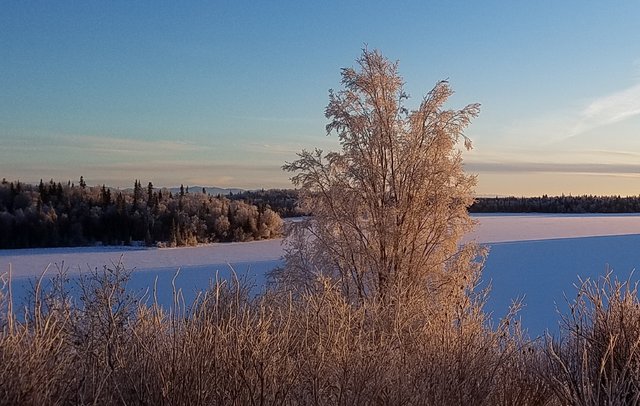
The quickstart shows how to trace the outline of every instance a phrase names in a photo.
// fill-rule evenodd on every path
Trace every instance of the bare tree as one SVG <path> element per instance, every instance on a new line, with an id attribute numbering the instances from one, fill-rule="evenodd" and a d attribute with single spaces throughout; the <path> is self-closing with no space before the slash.
<path id="1" fill-rule="evenodd" d="M 291 242 L 287 256 L 286 269 L 279 276 L 299 283 L 320 274 L 336 279 L 347 296 L 353 299 L 377 298 L 386 301 L 398 294 L 462 296 L 471 286 L 479 268 L 474 262 L 477 252 L 474 248 L 459 246 L 460 237 L 473 226 L 466 208 L 473 202 L 474 177 L 464 174 L 460 146 L 471 149 L 471 142 L 462 132 L 479 112 L 479 104 L 471 104 L 460 110 L 445 109 L 444 104 L 453 93 L 447 81 L 441 81 L 425 96 L 417 109 L 410 112 L 405 106 L 406 96 L 397 66 L 378 52 L 365 49 L 357 62 L 357 68 L 342 68 L 343 91 L 331 92 L 325 114 L 330 121 L 326 128 L 328 134 L 337 133 L 342 148 L 341 152 L 301 151 L 298 160 L 284 165 L 283 169 L 293 173 L 292 182 L 299 190 L 302 207 L 314 215 L 311 221 L 299 223 L 289 233 Z"/>

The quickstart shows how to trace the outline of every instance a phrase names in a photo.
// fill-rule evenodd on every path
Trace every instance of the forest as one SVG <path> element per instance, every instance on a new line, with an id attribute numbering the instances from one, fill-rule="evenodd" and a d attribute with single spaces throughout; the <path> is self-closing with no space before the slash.
<path id="1" fill-rule="evenodd" d="M 311 214 L 303 211 L 298 203 L 298 191 L 294 189 L 262 189 L 260 190 L 248 190 L 240 193 L 230 194 L 228 198 L 235 200 L 241 200 L 257 206 L 268 206 L 279 215 L 283 218 L 290 217 L 297 217 Z"/>
<path id="2" fill-rule="evenodd" d="M 469 211 L 473 213 L 594 213 L 635 213 L 640 212 L 640 196 L 630 196 L 626 197 L 616 196 L 596 196 L 592 195 L 570 196 L 550 196 L 544 195 L 540 197 L 500 197 L 490 198 L 484 197 L 476 198 Z"/>
<path id="3" fill-rule="evenodd" d="M 473 204 L 467 209 L 471 213 L 635 213 L 640 212 L 640 195 L 623 197 L 619 195 L 615 196 L 606 196 L 586 195 L 574 196 L 570 195 L 552 196 L 544 195 L 536 197 L 516 197 L 512 196 L 482 197 L 475 197 Z M 298 199 L 298 191 L 291 189 L 273 189 L 271 190 L 247 191 L 233 195 L 231 199 L 241 199 L 255 205 L 267 205 L 282 217 L 308 215 L 297 203 Z"/>
<path id="4" fill-rule="evenodd" d="M 145 188 L 137 179 L 132 189 L 119 190 L 104 186 L 88 186 L 82 176 L 78 185 L 69 181 L 64 184 L 52 180 L 34 185 L 3 179 L 0 183 L 0 248 L 79 246 L 96 244 L 113 245 L 127 245 L 136 244 L 167 246 L 179 246 L 213 242 L 248 241 L 281 236 L 282 218 L 310 215 L 299 203 L 299 191 L 292 189 L 276 189 L 248 191 L 226 195 L 212 195 L 200 190 L 195 191 L 183 186 L 175 193 L 165 188 L 155 188 L 150 181 Z M 477 197 L 467 210 L 471 213 L 640 213 L 640 196 L 543 196 L 537 197 Z"/>
<path id="5" fill-rule="evenodd" d="M 82 177 L 77 185 L 69 181 L 65 184 L 52 180 L 34 185 L 4 180 L 0 183 L 0 248 L 75 246 L 98 244 L 120 245 L 140 244 L 166 246 L 178 246 L 214 242 L 244 241 L 271 238 L 281 235 L 282 219 L 266 205 L 257 206 L 222 196 L 212 196 L 201 191 L 190 193 L 188 187 L 175 194 L 166 189 L 155 189 L 150 181 L 145 188 L 137 179 L 132 190 L 117 190 L 104 186 L 88 186 Z"/>

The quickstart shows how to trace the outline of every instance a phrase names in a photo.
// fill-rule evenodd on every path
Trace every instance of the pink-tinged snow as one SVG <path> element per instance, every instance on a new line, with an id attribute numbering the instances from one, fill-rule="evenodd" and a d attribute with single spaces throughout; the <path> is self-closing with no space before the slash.
<path id="1" fill-rule="evenodd" d="M 238 263 L 254 263 L 279 260 L 283 257 L 282 239 L 275 239 L 243 243 L 225 243 L 205 245 L 194 247 L 164 248 L 129 247 L 92 247 L 0 250 L 0 273 L 8 271 L 11 263 L 13 278 L 32 277 L 39 276 L 46 267 L 50 266 L 51 271 L 55 270 L 55 264 L 63 264 L 70 274 L 116 263 L 121 259 L 126 266 L 137 270 L 172 269 L 211 265 L 216 266 Z M 480 215 L 474 216 L 478 222 L 475 230 L 463 239 L 489 245 L 501 242 L 525 241 L 602 236 L 640 234 L 640 215 L 534 215 Z"/>
<path id="2" fill-rule="evenodd" d="M 478 222 L 475 230 L 466 237 L 466 241 L 475 240 L 480 243 L 489 243 L 515 241 L 544 240 L 548 239 L 619 235 L 640 234 L 640 215 L 632 214 L 527 214 L 482 214 L 473 216 Z"/>
<path id="3" fill-rule="evenodd" d="M 618 279 L 626 280 L 634 269 L 640 269 L 640 234 L 551 239 L 532 241 L 520 241 L 493 243 L 489 245 L 490 250 L 482 277 L 485 282 L 491 282 L 492 287 L 488 303 L 485 309 L 492 312 L 494 322 L 504 315 L 513 298 L 523 297 L 525 306 L 520 313 L 523 326 L 527 328 L 532 337 L 540 335 L 547 329 L 551 334 L 556 334 L 559 327 L 557 309 L 566 314 L 568 309 L 565 297 L 572 300 L 576 297 L 576 286 L 579 282 L 578 277 L 594 280 L 606 274 L 609 268 Z M 632 280 L 637 281 L 640 274 L 634 273 Z"/>
<path id="4" fill-rule="evenodd" d="M 204 245 L 193 247 L 163 248 L 131 247 L 91 247 L 0 250 L 0 273 L 8 271 L 10 263 L 13 278 L 32 277 L 40 275 L 47 266 L 54 272 L 56 264 L 64 266 L 70 274 L 118 263 L 121 259 L 125 266 L 139 271 L 159 269 L 172 269 L 211 265 L 223 265 L 240 262 L 248 263 L 280 260 L 283 254 L 281 243 L 281 239 L 259 241 L 242 243 L 225 243 Z"/>
<path id="5" fill-rule="evenodd" d="M 578 282 L 578 274 L 584 279 L 604 275 L 609 265 L 619 277 L 626 279 L 633 269 L 640 267 L 640 215 L 477 215 L 478 227 L 464 240 L 487 244 L 490 249 L 482 279 L 493 284 L 487 308 L 496 320 L 505 313 L 513 298 L 524 296 L 525 307 L 520 314 L 523 324 L 533 337 L 542 334 L 546 328 L 553 332 L 557 331 L 556 307 L 566 309 L 564 296 L 575 297 L 574 284 Z M 266 272 L 282 264 L 283 251 L 280 239 L 245 243 L 216 244 L 193 247 L 159 249 L 155 248 L 97 247 L 21 250 L 0 250 L 0 273 L 8 271 L 11 263 L 15 297 L 25 296 L 31 279 L 37 276 L 50 264 L 51 275 L 55 270 L 54 264 L 63 264 L 71 275 L 118 262 L 121 258 L 126 267 L 134 269 L 129 287 L 135 291 L 143 291 L 157 283 L 159 300 L 166 305 L 170 303 L 172 278 L 179 267 L 180 273 L 176 282 L 183 292 L 187 303 L 214 278 L 227 278 L 233 270 L 240 276 L 246 275 L 253 281 L 258 289 L 264 285 Z"/>

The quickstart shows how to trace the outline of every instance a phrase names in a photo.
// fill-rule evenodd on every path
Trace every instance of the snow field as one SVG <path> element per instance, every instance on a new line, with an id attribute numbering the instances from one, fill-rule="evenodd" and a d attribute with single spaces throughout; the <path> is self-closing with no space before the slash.
<path id="1" fill-rule="evenodd" d="M 556 307 L 562 310 L 566 309 L 565 295 L 570 299 L 575 296 L 574 284 L 578 283 L 578 275 L 585 279 L 605 275 L 609 266 L 619 278 L 626 279 L 633 269 L 640 267 L 640 215 L 536 215 L 477 215 L 478 225 L 464 240 L 488 245 L 490 249 L 483 275 L 483 283 L 491 282 L 492 288 L 486 309 L 492 313 L 494 322 L 505 314 L 511 301 L 518 297 L 524 297 L 525 308 L 520 313 L 523 324 L 533 337 L 543 334 L 546 328 L 552 333 L 557 331 Z M 282 264 L 282 241 L 278 239 L 245 243 L 229 243 L 177 248 L 93 247 L 17 250 L 0 250 L 0 273 L 7 272 L 11 266 L 14 294 L 17 301 L 26 296 L 34 279 L 49 265 L 49 274 L 53 275 L 57 266 L 64 267 L 71 276 L 121 261 L 129 269 L 134 269 L 129 287 L 140 295 L 156 286 L 158 299 L 163 306 L 171 304 L 172 290 L 171 281 L 179 268 L 176 284 L 182 290 L 186 304 L 193 300 L 197 291 L 205 288 L 216 278 L 227 278 L 234 272 L 241 277 L 246 276 L 255 284 L 257 291 L 264 285 L 266 272 Z"/>

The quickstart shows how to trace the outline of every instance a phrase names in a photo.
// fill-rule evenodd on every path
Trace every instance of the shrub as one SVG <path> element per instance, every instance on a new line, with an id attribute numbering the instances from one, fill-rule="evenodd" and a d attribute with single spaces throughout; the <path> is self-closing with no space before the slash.
<path id="1" fill-rule="evenodd" d="M 631 280 L 619 281 L 611 272 L 597 281 L 586 280 L 579 285 L 576 299 L 570 305 L 570 314 L 562 317 L 563 333 L 559 340 L 548 339 L 548 344 L 546 348 L 548 367 L 548 381 L 557 397 L 563 404 L 586 405 L 640 405 L 640 305 L 637 287 Z"/>
<path id="2" fill-rule="evenodd" d="M 0 404 L 412 404 L 539 404 L 550 395 L 531 366 L 541 354 L 518 334 L 513 322 L 505 322 L 491 330 L 485 314 L 479 311 L 484 295 L 477 295 L 470 306 L 460 306 L 455 314 L 439 317 L 426 310 L 430 307 L 398 302 L 392 306 L 375 299 L 355 305 L 347 300 L 336 283 L 323 277 L 312 282 L 315 288 L 298 292 L 269 291 L 255 296 L 246 282 L 236 279 L 215 281 L 194 302 L 185 307 L 179 289 L 174 292 L 174 304 L 167 310 L 126 290 L 129 273 L 121 263 L 86 276 L 80 283 L 78 301 L 70 300 L 72 286 L 64 285 L 65 277 L 59 277 L 48 291 L 35 289 L 32 304 L 25 311 L 24 318 L 7 313 L 0 339 Z"/>

